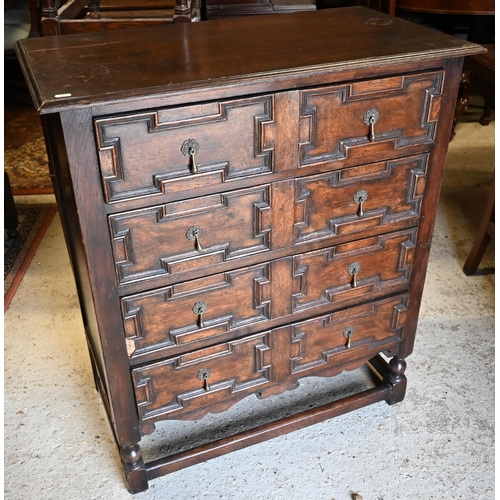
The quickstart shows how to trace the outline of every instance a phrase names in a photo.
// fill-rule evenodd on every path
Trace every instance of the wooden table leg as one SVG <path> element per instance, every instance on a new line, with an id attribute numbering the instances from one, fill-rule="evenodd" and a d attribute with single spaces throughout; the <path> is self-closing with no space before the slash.
<path id="1" fill-rule="evenodd" d="M 491 238 L 494 238 L 494 221 L 495 195 L 494 177 L 493 179 L 485 211 L 473 245 L 465 263 L 463 268 L 465 275 L 471 275 L 476 272 Z"/>
<path id="2" fill-rule="evenodd" d="M 8 174 L 4 171 L 4 227 L 7 231 L 8 238 L 14 238 L 19 235 L 18 230 L 19 221 L 15 205 L 11 187 L 9 178 Z"/>

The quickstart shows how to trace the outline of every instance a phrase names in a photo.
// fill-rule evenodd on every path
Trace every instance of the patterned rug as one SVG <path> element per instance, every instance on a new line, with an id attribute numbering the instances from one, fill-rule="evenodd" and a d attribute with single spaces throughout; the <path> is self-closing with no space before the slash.
<path id="1" fill-rule="evenodd" d="M 48 162 L 40 119 L 34 107 L 26 87 L 21 84 L 14 84 L 22 77 L 16 73 L 16 68 L 10 68 L 6 83 L 4 95 L 4 167 L 9 176 L 10 181 L 14 194 L 43 194 L 52 193 L 52 185 L 49 175 Z"/>
<path id="2" fill-rule="evenodd" d="M 55 204 L 31 204 L 27 205 L 16 205 L 19 221 L 18 232 L 19 230 L 19 236 L 15 238 L 8 238 L 4 234 L 4 312 L 6 311 L 39 245 L 57 210 Z"/>

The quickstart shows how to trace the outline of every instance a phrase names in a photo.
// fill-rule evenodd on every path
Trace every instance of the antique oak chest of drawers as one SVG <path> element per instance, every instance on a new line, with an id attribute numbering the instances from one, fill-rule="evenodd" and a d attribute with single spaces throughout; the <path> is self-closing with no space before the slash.
<path id="1" fill-rule="evenodd" d="M 94 373 L 114 431 L 129 491 L 142 491 L 155 477 L 378 401 L 401 402 L 406 391 L 405 360 L 412 350 L 443 170 L 464 55 L 482 52 L 479 47 L 361 7 L 320 11 L 27 40 L 17 44 L 17 51 L 36 106 L 42 118 L 58 204 L 78 290 Z M 381 383 L 365 391 L 311 409 L 178 454 L 144 464 L 139 441 L 162 419 L 194 419 L 226 410 L 243 398 L 265 398 L 296 388 L 303 377 L 330 377 L 368 364 L 378 375 Z"/>

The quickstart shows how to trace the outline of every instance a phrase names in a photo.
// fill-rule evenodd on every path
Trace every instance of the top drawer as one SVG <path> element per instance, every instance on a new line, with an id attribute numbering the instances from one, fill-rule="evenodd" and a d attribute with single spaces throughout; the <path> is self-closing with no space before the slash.
<path id="1" fill-rule="evenodd" d="M 373 161 L 375 156 L 403 148 L 425 144 L 432 144 L 435 137 L 435 131 L 440 108 L 443 80 L 443 71 L 406 75 L 349 83 L 302 91 L 300 105 L 300 144 L 299 159 L 301 167 L 328 161 L 340 161 L 350 158 L 359 161 Z"/>
<path id="2" fill-rule="evenodd" d="M 165 193 L 189 193 L 190 197 L 197 195 L 197 191 L 216 192 L 229 183 L 236 187 L 249 177 L 258 176 L 264 182 L 274 181 L 275 174 L 282 173 L 287 177 L 296 175 L 297 169 L 327 162 L 337 162 L 336 169 L 362 162 L 375 161 L 411 153 L 411 147 L 433 144 L 439 111 L 444 72 L 436 71 L 342 84 L 204 104 L 154 110 L 126 115 L 95 119 L 96 138 L 105 200 L 109 203 Z"/>
<path id="3" fill-rule="evenodd" d="M 252 175 L 273 173 L 274 163 L 274 95 L 156 110 L 95 120 L 98 150 L 105 200 L 109 203 L 165 192 L 191 191 L 209 184 L 217 186 L 227 181 L 245 178 Z"/>

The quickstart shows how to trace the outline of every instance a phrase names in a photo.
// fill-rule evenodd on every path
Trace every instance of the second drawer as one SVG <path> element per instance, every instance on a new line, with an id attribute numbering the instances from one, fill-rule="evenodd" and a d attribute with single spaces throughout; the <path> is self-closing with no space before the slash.
<path id="1" fill-rule="evenodd" d="M 117 280 L 122 285 L 153 280 L 157 283 L 179 281 L 186 272 L 199 271 L 253 255 L 288 249 L 292 253 L 300 252 L 300 245 L 334 244 L 351 239 L 356 235 L 381 233 L 417 224 L 426 177 L 428 155 L 419 155 L 413 157 L 380 162 L 302 178 L 282 181 L 252 188 L 187 200 L 111 215 L 109 220 Z"/>

